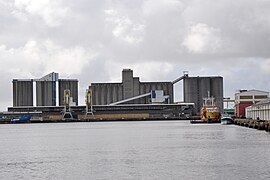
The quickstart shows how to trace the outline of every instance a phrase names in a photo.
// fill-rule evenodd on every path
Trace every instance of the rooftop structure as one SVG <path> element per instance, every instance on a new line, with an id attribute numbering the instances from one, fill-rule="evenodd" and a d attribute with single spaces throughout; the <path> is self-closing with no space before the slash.
<path id="1" fill-rule="evenodd" d="M 236 93 L 235 94 L 235 112 L 236 117 L 244 117 L 246 116 L 245 112 L 245 108 L 261 101 L 269 97 L 269 92 L 258 90 L 253 89 L 251 90 L 240 90 Z"/>

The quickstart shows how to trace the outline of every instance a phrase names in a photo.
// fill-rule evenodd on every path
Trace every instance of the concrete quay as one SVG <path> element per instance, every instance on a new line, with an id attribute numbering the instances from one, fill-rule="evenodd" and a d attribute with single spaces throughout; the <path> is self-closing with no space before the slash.
<path id="1" fill-rule="evenodd" d="M 235 119 L 234 122 L 235 125 L 243 126 L 245 127 L 252 128 L 260 130 L 264 130 L 268 132 L 270 132 L 270 120 L 261 120 L 245 119 Z"/>

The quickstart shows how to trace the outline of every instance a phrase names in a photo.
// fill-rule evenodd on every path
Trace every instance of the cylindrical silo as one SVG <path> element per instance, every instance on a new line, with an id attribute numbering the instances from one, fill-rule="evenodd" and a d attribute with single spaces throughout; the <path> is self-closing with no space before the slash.
<path id="1" fill-rule="evenodd" d="M 12 84 L 13 82 L 13 106 L 33 106 L 33 80 L 30 79 L 24 80 L 13 79 Z"/>

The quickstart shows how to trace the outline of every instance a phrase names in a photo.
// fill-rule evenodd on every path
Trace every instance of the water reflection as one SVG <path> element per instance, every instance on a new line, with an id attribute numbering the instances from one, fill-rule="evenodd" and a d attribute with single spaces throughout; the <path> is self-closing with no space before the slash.
<path id="1" fill-rule="evenodd" d="M 14 125 L 0 125 L 0 132 L 1 145 L 0 150 L 0 179 L 36 179 L 266 179 L 270 177 L 269 166 L 270 166 L 268 153 L 270 146 L 270 134 L 265 132 L 237 126 L 205 125 L 192 125 L 187 121 L 158 121 L 156 122 L 128 122 L 94 123 L 40 124 Z"/>

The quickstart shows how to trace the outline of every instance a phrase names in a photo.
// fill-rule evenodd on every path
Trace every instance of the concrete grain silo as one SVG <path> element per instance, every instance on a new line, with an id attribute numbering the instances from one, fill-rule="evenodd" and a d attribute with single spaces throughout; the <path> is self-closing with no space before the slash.
<path id="1" fill-rule="evenodd" d="M 24 80 L 22 79 L 13 79 L 12 84 L 13 82 L 13 105 L 14 107 L 19 106 L 33 106 L 33 80 L 29 79 Z"/>
<path id="2" fill-rule="evenodd" d="M 196 112 L 199 114 L 203 105 L 203 98 L 207 97 L 208 95 L 208 91 L 210 96 L 215 98 L 215 104 L 220 108 L 220 112 L 223 113 L 223 77 L 218 76 L 212 77 L 201 77 L 197 76 L 199 77 L 188 77 L 184 78 L 184 83 L 183 87 L 184 91 L 184 102 L 191 103 L 195 103 Z"/>
<path id="3" fill-rule="evenodd" d="M 126 100 L 130 98 L 139 97 L 135 99 L 124 103 L 127 104 L 147 104 L 151 103 L 150 100 L 150 95 L 149 93 L 153 90 L 163 90 L 164 96 L 168 96 L 167 103 L 174 103 L 173 88 L 173 83 L 169 81 L 167 82 L 141 82 L 139 77 L 133 77 L 133 70 L 129 69 L 123 69 L 122 74 L 122 82 L 118 83 L 92 83 L 88 88 L 92 91 L 93 97 L 93 105 L 105 105 L 114 103 L 122 100 Z M 142 96 L 145 94 L 149 94 L 149 96 Z"/>
<path id="4" fill-rule="evenodd" d="M 59 94 L 59 104 L 60 106 L 64 105 L 64 91 L 68 89 L 69 91 L 70 89 L 70 98 L 71 96 L 76 105 L 78 105 L 78 80 L 76 79 L 60 79 L 58 80 Z"/>

